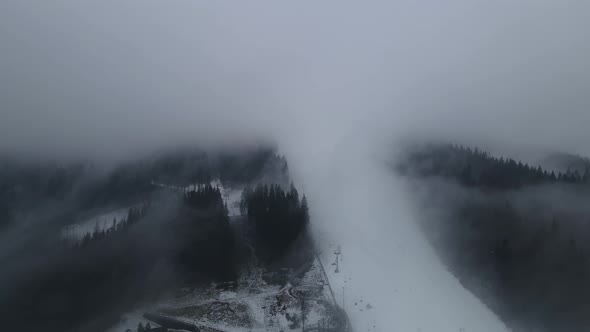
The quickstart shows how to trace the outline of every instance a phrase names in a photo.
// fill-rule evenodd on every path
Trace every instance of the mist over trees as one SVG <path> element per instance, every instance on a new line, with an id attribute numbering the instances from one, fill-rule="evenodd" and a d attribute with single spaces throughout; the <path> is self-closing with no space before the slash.
<path id="1" fill-rule="evenodd" d="M 410 174 L 420 176 L 437 176 L 455 179 L 465 186 L 469 186 L 493 189 L 515 189 L 527 186 L 559 182 L 560 183 L 585 184 L 590 183 L 590 164 L 585 165 L 583 172 L 576 168 L 570 168 L 563 172 L 543 169 L 540 165 L 534 166 L 509 158 L 495 157 L 486 152 L 479 149 L 455 145 L 437 144 L 431 144 L 409 152 L 397 167 L 398 171 L 404 174 Z"/>
<path id="2" fill-rule="evenodd" d="M 114 322 L 121 313 L 132 308 L 135 303 L 158 296 L 162 291 L 188 283 L 199 283 L 214 280 L 232 280 L 239 273 L 234 259 L 235 251 L 233 234 L 228 224 L 228 216 L 219 191 L 208 185 L 186 193 L 163 193 L 168 197 L 158 199 L 139 208 L 131 208 L 126 219 L 105 230 L 94 230 L 72 246 L 55 241 L 53 246 L 30 247 L 28 254 L 20 254 L 13 260 L 23 260 L 18 265 L 18 271 L 7 270 L 2 282 L 12 286 L 1 298 L 0 305 L 3 309 L 3 323 L 10 327 L 19 327 L 28 330 L 41 329 L 45 331 L 102 331 Z M 5 261 L 5 267 L 10 269 L 17 261 Z"/>
<path id="3" fill-rule="evenodd" d="M 581 331 L 590 324 L 586 309 L 590 303 L 590 291 L 586 284 L 590 274 L 590 210 L 587 201 L 590 196 L 590 181 L 588 168 L 582 173 L 575 169 L 557 172 L 531 166 L 516 160 L 492 156 L 481 150 L 452 145 L 438 144 L 411 149 L 395 168 L 399 172 L 407 177 L 416 197 L 424 231 L 444 261 L 464 285 L 480 297 L 515 331 Z"/>
<path id="4" fill-rule="evenodd" d="M 301 249 L 311 252 L 311 241 L 297 242 L 309 221 L 307 202 L 301 198 L 293 185 L 286 194 L 280 187 L 289 181 L 286 160 L 270 148 L 263 147 L 245 151 L 197 152 L 175 151 L 144 159 L 127 162 L 102 173 L 94 172 L 92 165 L 67 166 L 48 164 L 23 166 L 8 162 L 3 165 L 5 172 L 0 172 L 0 204 L 4 228 L 0 262 L 3 272 L 0 276 L 0 320 L 5 328 L 26 330 L 59 331 L 103 331 L 114 323 L 122 313 L 140 303 L 156 299 L 163 294 L 185 286 L 194 286 L 215 282 L 232 282 L 238 278 L 242 269 L 253 257 L 245 254 L 249 243 L 255 243 L 277 267 L 285 265 L 293 251 Z M 124 218 L 90 231 L 78 240 L 64 238 L 61 229 L 84 217 L 111 207 L 128 206 L 132 204 Z M 259 185 L 243 196 L 257 199 L 246 203 L 250 215 L 229 217 L 227 202 L 213 180 L 228 186 L 250 186 L 260 181 L 277 184 Z M 26 236 L 10 242 L 6 236 L 26 222 Z M 241 234 L 241 223 L 256 223 L 256 233 Z M 43 214 L 48 209 L 57 212 L 48 216 Z M 259 209 L 259 202 L 263 202 L 265 213 Z"/>
<path id="5" fill-rule="evenodd" d="M 261 179 L 281 183 L 287 183 L 288 166 L 283 156 L 278 155 L 273 147 L 260 146 L 242 150 L 231 150 L 209 151 L 201 149 L 179 149 L 167 151 L 106 167 L 87 162 L 63 164 L 56 162 L 36 162 L 5 157 L 0 160 L 0 227 L 38 212 L 46 215 L 46 210 L 59 210 L 62 214 L 66 212 L 76 213 L 86 210 L 127 204 L 147 197 L 155 190 L 153 183 L 165 183 L 169 185 L 184 186 L 190 184 L 207 184 L 213 179 L 218 179 L 224 184 L 245 183 Z"/>

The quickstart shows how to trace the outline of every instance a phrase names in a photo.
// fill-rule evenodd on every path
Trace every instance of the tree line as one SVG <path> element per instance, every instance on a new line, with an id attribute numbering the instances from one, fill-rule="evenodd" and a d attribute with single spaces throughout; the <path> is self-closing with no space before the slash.
<path id="1" fill-rule="evenodd" d="M 285 158 L 277 154 L 275 147 L 265 146 L 259 146 L 242 150 L 206 151 L 202 149 L 180 149 L 167 151 L 103 168 L 89 162 L 74 162 L 70 163 L 25 161 L 7 157 L 0 159 L 0 230 L 4 227 L 14 224 L 21 215 L 36 212 L 43 215 L 47 209 L 77 212 L 114 205 L 122 205 L 149 198 L 156 188 L 152 185 L 152 181 L 180 186 L 198 183 L 204 185 L 210 183 L 212 179 L 218 179 L 225 184 L 240 184 L 252 182 L 264 177 L 272 178 L 276 181 L 286 181 L 288 168 Z"/>
<path id="2" fill-rule="evenodd" d="M 512 189 L 532 185 L 549 183 L 590 184 L 590 168 L 586 167 L 583 173 L 576 169 L 569 169 L 564 172 L 547 171 L 540 166 L 533 166 L 511 158 L 495 157 L 480 149 L 451 144 L 433 144 L 411 150 L 396 167 L 398 171 L 404 174 L 411 174 L 421 176 L 440 176 L 454 179 L 460 181 L 463 185 L 483 187 L 495 189 Z"/>

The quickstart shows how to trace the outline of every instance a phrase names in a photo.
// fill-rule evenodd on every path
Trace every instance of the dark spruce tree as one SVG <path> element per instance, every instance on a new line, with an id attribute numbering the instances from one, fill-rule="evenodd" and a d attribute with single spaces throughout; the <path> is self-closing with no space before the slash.
<path id="1" fill-rule="evenodd" d="M 246 188 L 243 193 L 241 204 L 242 211 L 247 217 L 254 230 L 256 240 L 256 244 L 268 262 L 279 260 L 304 242 L 309 245 L 303 238 L 307 238 L 307 228 L 309 221 L 309 209 L 306 197 L 300 198 L 296 189 L 292 184 L 287 192 L 278 185 L 258 184 L 254 189 Z"/>

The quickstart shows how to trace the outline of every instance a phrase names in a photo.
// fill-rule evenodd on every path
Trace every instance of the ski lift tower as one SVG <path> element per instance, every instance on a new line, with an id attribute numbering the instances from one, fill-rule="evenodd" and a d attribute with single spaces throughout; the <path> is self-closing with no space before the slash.
<path id="1" fill-rule="evenodd" d="M 336 266 L 335 273 L 339 273 L 339 257 L 341 254 L 341 248 L 342 247 L 338 246 L 334 253 L 336 257 L 334 265 Z"/>

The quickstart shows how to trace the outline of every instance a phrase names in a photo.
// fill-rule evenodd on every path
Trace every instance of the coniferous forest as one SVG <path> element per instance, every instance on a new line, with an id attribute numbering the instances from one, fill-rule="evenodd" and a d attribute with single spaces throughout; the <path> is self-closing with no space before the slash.
<path id="1" fill-rule="evenodd" d="M 305 264 L 305 260 L 293 261 L 295 248 L 311 254 L 311 242 L 297 239 L 307 239 L 308 209 L 305 198 L 301 199 L 294 185 L 286 193 L 282 188 L 289 182 L 286 161 L 272 149 L 261 148 L 246 152 L 174 152 L 127 163 L 96 173 L 92 165 L 81 164 L 73 166 L 20 164 L 10 161 L 2 165 L 4 172 L 0 172 L 0 208 L 3 228 L 14 235 L 14 243 L 4 243 L 0 258 L 1 269 L 0 284 L 11 286 L 0 289 L 0 320 L 4 328 L 32 331 L 104 331 L 116 321 L 122 313 L 141 303 L 183 287 L 235 281 L 253 256 L 243 254 L 253 242 L 270 268 Z M 125 205 L 133 204 L 123 218 L 115 219 L 103 226 L 97 225 L 78 239 L 65 238 L 62 229 L 97 211 Z M 244 204 L 248 212 L 243 216 L 229 216 L 227 197 L 223 197 L 219 187 L 211 182 L 216 179 L 222 185 L 255 188 L 244 191 Z M 252 224 L 253 233 L 240 234 L 242 223 Z"/>
<path id="2" fill-rule="evenodd" d="M 408 153 L 403 161 L 397 165 L 398 171 L 404 174 L 409 174 L 421 176 L 437 176 L 451 178 L 466 186 L 494 189 L 514 189 L 534 185 L 553 183 L 590 184 L 590 163 L 585 163 L 583 171 L 570 168 L 564 171 L 547 170 L 538 165 L 534 166 L 509 158 L 495 157 L 480 149 L 448 144 L 431 144 L 417 149 Z"/>
<path id="3" fill-rule="evenodd" d="M 282 258 L 287 252 L 291 252 L 309 256 L 311 253 L 301 249 L 301 243 L 308 243 L 305 230 L 309 222 L 309 209 L 306 196 L 300 197 L 296 188 L 291 184 L 290 189 L 285 191 L 278 185 L 259 184 L 253 188 L 248 187 L 243 191 L 240 205 L 241 211 L 247 218 L 249 223 L 254 230 L 255 242 L 257 246 L 262 252 L 265 259 L 271 261 Z"/>
<path id="4" fill-rule="evenodd" d="M 443 260 L 464 286 L 476 294 L 506 322 L 519 330 L 546 331 L 582 331 L 590 322 L 586 309 L 590 303 L 590 289 L 586 286 L 590 275 L 590 208 L 590 177 L 587 163 L 579 161 L 577 169 L 546 169 L 508 158 L 495 157 L 479 149 L 447 144 L 433 144 L 410 149 L 393 168 L 407 179 L 417 198 L 423 229 Z"/>

